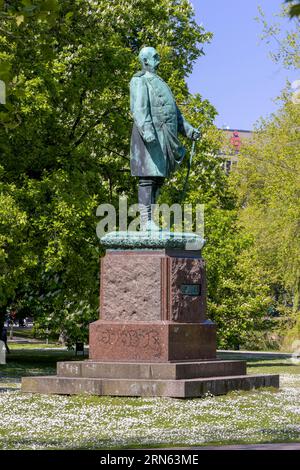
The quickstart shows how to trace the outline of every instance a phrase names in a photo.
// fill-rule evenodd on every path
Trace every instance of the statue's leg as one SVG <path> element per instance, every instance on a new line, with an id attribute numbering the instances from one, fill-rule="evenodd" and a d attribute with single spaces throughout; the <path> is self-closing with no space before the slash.
<path id="1" fill-rule="evenodd" d="M 148 230 L 155 231 L 159 230 L 159 226 L 154 223 L 153 218 L 152 209 L 151 205 L 156 203 L 158 196 L 159 191 L 164 181 L 164 177 L 139 177 L 139 184 L 138 197 L 140 206 L 141 222 L 141 230 Z"/>
<path id="2" fill-rule="evenodd" d="M 153 199 L 152 204 L 155 204 L 157 201 L 160 191 L 161 188 L 164 182 L 165 178 L 163 177 L 155 177 L 155 185 L 153 193 Z"/>
<path id="3" fill-rule="evenodd" d="M 151 221 L 152 217 L 151 210 L 151 205 L 154 198 L 154 178 L 150 177 L 139 177 L 138 201 L 141 206 L 140 212 L 141 214 L 141 228 L 145 227 L 147 223 Z"/>

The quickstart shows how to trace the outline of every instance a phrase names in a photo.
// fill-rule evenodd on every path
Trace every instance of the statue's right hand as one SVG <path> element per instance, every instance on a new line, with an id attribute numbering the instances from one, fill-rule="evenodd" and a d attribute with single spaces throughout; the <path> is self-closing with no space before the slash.
<path id="1" fill-rule="evenodd" d="M 193 132 L 192 136 L 192 140 L 197 141 L 198 139 L 199 141 L 201 137 L 201 133 L 198 129 L 194 129 Z"/>

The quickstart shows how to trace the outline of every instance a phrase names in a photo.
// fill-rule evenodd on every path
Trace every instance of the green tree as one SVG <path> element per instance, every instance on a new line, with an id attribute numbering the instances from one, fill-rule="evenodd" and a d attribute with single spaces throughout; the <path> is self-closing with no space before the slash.
<path id="1" fill-rule="evenodd" d="M 28 248 L 27 234 L 28 230 L 28 220 L 26 212 L 19 207 L 14 197 L 15 188 L 13 184 L 9 185 L 4 185 L 0 180 L 0 287 L 0 329 L 2 328 L 7 304 L 12 301 L 15 295 L 15 291 L 20 282 L 26 282 L 26 274 L 36 263 L 36 258 L 30 255 Z M 0 173 L 4 170 L 0 166 Z"/>
<path id="2" fill-rule="evenodd" d="M 234 178 L 238 188 L 241 209 L 239 216 L 240 223 L 252 238 L 251 254 L 254 265 L 260 269 L 261 279 L 265 278 L 270 290 L 277 299 L 281 305 L 292 305 L 295 313 L 299 312 L 300 304 L 300 233 L 299 229 L 300 211 L 299 206 L 300 184 L 300 153 L 298 132 L 300 124 L 300 107 L 287 98 L 280 111 L 268 120 L 262 120 L 261 124 L 256 130 L 251 141 L 243 147 L 236 174 Z M 281 297 L 277 292 L 282 292 Z"/>
<path id="3" fill-rule="evenodd" d="M 25 245 L 14 259 L 6 240 L 1 246 L 4 259 L 13 259 L 11 273 L 0 277 L 0 290 L 9 293 L 1 296 L 2 312 L 14 301 L 35 311 L 38 325 L 58 331 L 64 326 L 70 336 L 86 335 L 87 323 L 97 317 L 98 295 L 98 262 L 101 251 L 95 232 L 97 221 L 95 216 L 96 208 L 102 202 L 116 203 L 120 194 L 127 194 L 130 202 L 136 201 L 136 183 L 130 176 L 127 156 L 129 147 L 130 127 L 128 83 L 133 73 L 139 69 L 137 54 L 142 45 L 149 44 L 157 46 L 162 57 L 161 75 L 167 80 L 176 94 L 177 100 L 193 112 L 193 101 L 189 95 L 184 78 L 191 72 L 194 61 L 203 54 L 202 45 L 211 39 L 211 35 L 195 22 L 193 10 L 188 0 L 117 0 L 110 2 L 103 0 L 68 0 L 61 2 L 54 0 L 23 0 L 0 3 L 0 79 L 6 83 L 6 104 L 0 104 L 0 136 L 1 182 L 4 194 L 10 191 L 11 203 L 19 218 L 24 218 L 24 229 L 13 228 L 14 240 L 10 246 L 19 246 L 22 233 L 26 232 Z M 197 110 L 204 109 L 208 106 L 197 97 Z M 4 223 L 3 233 L 9 232 L 11 226 Z M 24 248 L 27 262 L 21 257 Z M 211 117 L 207 115 L 206 122 L 211 122 Z"/>

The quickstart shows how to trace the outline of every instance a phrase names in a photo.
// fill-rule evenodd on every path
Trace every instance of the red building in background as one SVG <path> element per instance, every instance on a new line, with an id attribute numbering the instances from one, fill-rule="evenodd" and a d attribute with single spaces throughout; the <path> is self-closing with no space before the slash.
<path id="1" fill-rule="evenodd" d="M 225 148 L 220 152 L 220 156 L 224 161 L 224 169 L 227 174 L 229 173 L 233 165 L 237 163 L 238 159 L 238 155 L 244 140 L 251 138 L 252 132 L 248 130 L 225 129 L 221 129 L 225 134 L 228 141 L 228 145 L 226 144 Z"/>

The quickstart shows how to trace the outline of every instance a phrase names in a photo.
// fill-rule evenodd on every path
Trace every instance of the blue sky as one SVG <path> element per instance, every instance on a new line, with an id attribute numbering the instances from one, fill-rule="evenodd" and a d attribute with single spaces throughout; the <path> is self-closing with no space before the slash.
<path id="1" fill-rule="evenodd" d="M 268 45 L 260 40 L 263 27 L 254 20 L 258 13 L 257 6 L 261 5 L 268 19 L 274 21 L 273 15 L 280 11 L 281 0 L 190 0 L 194 6 L 197 22 L 202 23 L 205 29 L 214 33 L 214 37 L 210 45 L 204 45 L 205 55 L 196 62 L 192 75 L 187 79 L 191 93 L 199 93 L 210 101 L 216 108 L 219 114 L 215 121 L 218 127 L 227 126 L 238 129 L 252 129 L 253 125 L 261 116 L 266 117 L 279 106 L 273 101 L 285 86 L 288 78 L 291 82 L 299 77 L 297 72 L 284 69 L 281 65 L 273 63 L 268 55 L 269 51 L 276 48 L 275 44 Z M 288 27 L 290 20 L 286 20 L 284 24 Z"/>

